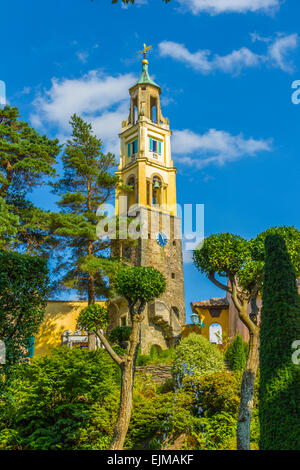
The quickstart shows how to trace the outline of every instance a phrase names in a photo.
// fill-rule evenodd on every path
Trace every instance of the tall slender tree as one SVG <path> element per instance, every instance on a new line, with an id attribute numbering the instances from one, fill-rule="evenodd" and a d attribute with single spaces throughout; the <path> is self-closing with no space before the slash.
<path id="1" fill-rule="evenodd" d="M 72 288 L 77 290 L 82 298 L 88 298 L 88 304 L 94 304 L 96 298 L 109 294 L 105 277 L 104 267 L 110 246 L 110 240 L 98 239 L 96 229 L 99 218 L 96 214 L 98 207 L 109 200 L 119 179 L 111 173 L 116 163 L 114 155 L 110 153 L 104 154 L 102 150 L 102 141 L 93 134 L 91 124 L 85 122 L 78 116 L 74 114 L 71 118 L 72 138 L 68 140 L 62 159 L 63 163 L 63 177 L 54 184 L 54 192 L 60 196 L 58 204 L 61 209 L 59 213 L 51 215 L 53 230 L 59 241 L 58 250 L 58 260 L 55 270 L 57 277 L 57 284 L 64 288 Z"/>
<path id="2" fill-rule="evenodd" d="M 263 292 L 262 298 L 263 302 L 260 330 L 260 377 L 259 400 L 260 440 L 260 450 L 300 450 L 300 367 L 292 361 L 293 350 L 291 345 L 300 338 L 300 306 L 295 273 L 284 240 L 276 234 L 267 236 L 265 242 L 265 262 Z"/>

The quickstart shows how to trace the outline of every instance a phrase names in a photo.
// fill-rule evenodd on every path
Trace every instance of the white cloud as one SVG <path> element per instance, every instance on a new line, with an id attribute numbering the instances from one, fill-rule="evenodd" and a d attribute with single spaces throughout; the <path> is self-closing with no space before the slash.
<path id="1" fill-rule="evenodd" d="M 218 165 L 223 165 L 227 162 L 234 161 L 249 156 L 256 156 L 259 152 L 272 150 L 272 140 L 257 140 L 253 138 L 245 139 L 242 134 L 234 136 L 227 132 L 222 130 L 210 129 L 206 134 L 199 134 L 187 129 L 185 130 L 175 130 L 173 134 L 172 147 L 172 151 L 175 156 L 176 163 L 179 163 L 201 169 L 211 164 Z"/>
<path id="2" fill-rule="evenodd" d="M 89 56 L 88 52 L 80 51 L 82 52 L 77 52 L 76 54 L 78 58 L 82 63 L 86 63 Z"/>
<path id="3" fill-rule="evenodd" d="M 274 66 L 277 67 L 286 72 L 291 73 L 293 72 L 294 68 L 292 64 L 288 62 L 287 57 L 288 53 L 294 50 L 298 47 L 299 39 L 298 35 L 296 34 L 291 34 L 287 36 L 282 35 L 278 36 L 274 42 L 269 46 L 268 50 L 268 54 L 270 61 L 272 61 Z"/>
<path id="4" fill-rule="evenodd" d="M 57 135 L 66 136 L 70 134 L 70 128 L 69 124 L 70 116 L 74 113 L 78 114 L 84 119 L 92 123 L 95 133 L 103 139 L 106 151 L 116 152 L 119 150 L 118 135 L 120 131 L 122 120 L 127 118 L 129 106 L 129 100 L 128 89 L 134 84 L 136 77 L 131 74 L 127 74 L 113 77 L 94 70 L 80 78 L 74 79 L 61 79 L 53 78 L 51 88 L 46 90 L 35 99 L 34 104 L 35 111 L 31 116 L 32 123 L 37 127 L 42 128 L 46 128 L 49 124 L 56 129 Z"/>
<path id="5" fill-rule="evenodd" d="M 237 13 L 258 12 L 271 13 L 279 9 L 281 0 L 187 0 L 176 0 L 181 6 L 190 11 L 195 15 L 204 12 L 209 14 L 214 15 L 225 13 Z"/>
<path id="6" fill-rule="evenodd" d="M 240 72 L 243 68 L 256 67 L 263 63 L 269 64 L 271 67 L 279 68 L 283 71 L 290 72 L 293 70 L 292 66 L 288 61 L 287 54 L 298 47 L 298 34 L 284 35 L 277 35 L 275 39 L 267 38 L 262 38 L 256 33 L 251 34 L 252 42 L 261 41 L 268 43 L 266 54 L 258 54 L 245 47 L 235 50 L 228 54 L 223 56 L 216 54 L 213 55 L 210 50 L 199 50 L 193 53 L 191 52 L 182 44 L 170 41 L 162 41 L 159 45 L 160 55 L 164 57 L 170 57 L 186 64 L 196 70 L 204 74 L 211 73 L 215 71 L 221 71 L 225 73 L 236 74 Z"/>

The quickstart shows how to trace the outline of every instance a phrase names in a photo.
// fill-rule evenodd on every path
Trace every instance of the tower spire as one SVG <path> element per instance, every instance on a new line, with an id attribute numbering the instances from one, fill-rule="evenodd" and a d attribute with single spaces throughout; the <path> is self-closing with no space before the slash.
<path id="1" fill-rule="evenodd" d="M 146 45 L 144 42 L 144 47 L 142 51 L 138 51 L 138 52 L 143 54 L 144 58 L 142 62 L 143 64 L 145 63 L 149 64 L 148 63 L 146 56 L 146 55 L 148 51 L 149 50 L 153 47 L 151 46 L 153 45 L 147 46 Z"/>
<path id="2" fill-rule="evenodd" d="M 148 66 L 147 53 L 152 47 L 151 45 L 147 46 L 144 42 L 144 46 L 143 50 L 139 51 L 138 52 L 143 54 L 142 67 L 142 73 L 139 79 L 136 83 L 137 84 L 150 84 L 160 88 L 151 78 L 148 71 Z"/>

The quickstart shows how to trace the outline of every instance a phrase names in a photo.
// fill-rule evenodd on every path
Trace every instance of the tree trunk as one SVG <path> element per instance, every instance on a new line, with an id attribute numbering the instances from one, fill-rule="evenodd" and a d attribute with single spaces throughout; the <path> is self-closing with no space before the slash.
<path id="1" fill-rule="evenodd" d="M 259 328 L 254 332 L 250 333 L 249 352 L 245 369 L 243 375 L 241 389 L 241 394 L 240 407 L 237 428 L 237 450 L 250 450 L 250 429 L 253 406 L 254 388 L 254 384 L 259 362 Z"/>
<path id="2" fill-rule="evenodd" d="M 94 304 L 95 302 L 95 280 L 93 275 L 89 274 L 88 275 L 88 305 Z M 88 333 L 88 351 L 92 351 L 96 349 L 96 337 L 95 333 Z M 91 241 L 89 241 L 88 248 L 88 254 L 91 255 L 93 254 L 93 245 Z"/>
<path id="3" fill-rule="evenodd" d="M 141 320 L 140 315 L 135 315 L 133 318 L 132 327 L 132 331 L 130 339 L 130 343 L 129 352 L 125 362 L 121 364 L 122 378 L 120 399 L 120 403 L 117 421 L 114 428 L 113 437 L 109 449 L 112 450 L 122 450 L 130 422 L 132 406 L 132 395 L 136 360 L 138 349 L 140 342 L 140 330 Z"/>
<path id="4" fill-rule="evenodd" d="M 94 276 L 89 273 L 88 274 L 88 305 L 94 304 L 95 302 L 95 281 Z M 88 350 L 91 351 L 96 350 L 96 337 L 95 333 L 88 333 Z M 91 186 L 89 178 L 87 181 L 87 210 L 90 211 L 92 210 L 91 199 Z M 90 239 L 88 242 L 88 255 L 91 256 L 93 255 L 93 243 Z"/>

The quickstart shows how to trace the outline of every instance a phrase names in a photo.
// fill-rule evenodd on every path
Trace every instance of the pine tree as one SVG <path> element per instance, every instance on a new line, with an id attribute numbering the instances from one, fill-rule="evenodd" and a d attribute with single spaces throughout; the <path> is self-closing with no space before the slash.
<path id="1" fill-rule="evenodd" d="M 102 240 L 97 237 L 96 229 L 99 218 L 96 214 L 99 205 L 108 201 L 118 182 L 118 178 L 110 172 L 115 165 L 115 157 L 112 153 L 102 154 L 102 141 L 93 134 L 91 124 L 84 122 L 80 117 L 73 115 L 70 122 L 72 129 L 72 137 L 68 142 L 62 157 L 64 173 L 62 178 L 54 184 L 54 192 L 60 196 L 58 204 L 62 210 L 57 214 L 52 214 L 52 227 L 59 242 L 58 249 L 57 264 L 55 272 L 57 279 L 57 285 L 66 288 L 76 289 L 82 298 L 87 298 L 89 305 L 94 303 L 96 298 L 109 295 L 105 279 L 107 259 L 109 252 L 110 240 Z"/>
<path id="2" fill-rule="evenodd" d="M 27 194 L 35 187 L 42 184 L 46 178 L 55 176 L 55 169 L 56 157 L 61 149 L 57 140 L 50 140 L 45 135 L 41 135 L 27 123 L 21 120 L 18 109 L 14 107 L 5 106 L 0 112 L 0 219 L 3 220 L 6 228 L 0 231 L 0 244 L 3 248 L 10 249 L 20 247 L 29 252 L 40 252 L 49 247 L 51 240 L 48 233 L 47 214 L 27 200 Z"/>
<path id="3" fill-rule="evenodd" d="M 268 235 L 265 242 L 265 265 L 263 289 L 263 304 L 261 318 L 260 336 L 261 340 L 260 351 L 260 378 L 259 401 L 259 414 L 261 434 L 260 439 L 260 450 L 300 450 L 300 366 L 293 363 L 292 358 L 293 351 L 292 346 L 293 342 L 300 339 L 300 313 L 299 298 L 296 285 L 296 278 L 284 240 L 279 235 Z"/>

